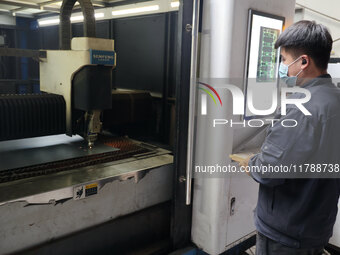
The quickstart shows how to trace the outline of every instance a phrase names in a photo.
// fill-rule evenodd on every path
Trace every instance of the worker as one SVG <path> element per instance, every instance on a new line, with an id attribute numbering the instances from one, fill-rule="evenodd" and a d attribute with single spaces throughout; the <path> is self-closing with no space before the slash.
<path id="1" fill-rule="evenodd" d="M 259 183 L 259 195 L 254 217 L 257 231 L 256 255 L 292 255 L 296 254 L 305 255 L 324 254 L 324 247 L 330 239 L 336 219 L 339 194 L 339 179 L 333 178 L 323 178 L 313 175 L 313 171 L 303 178 L 291 178 L 287 176 L 279 178 L 268 178 L 260 171 L 251 171 L 254 167 L 265 166 L 292 166 L 305 171 L 307 167 L 315 167 L 319 164 L 326 164 L 325 173 L 329 170 L 337 171 L 339 177 L 340 149 L 340 90 L 333 85 L 331 77 L 327 72 L 327 68 L 332 47 L 332 38 L 326 27 L 313 21 L 304 20 L 293 24 L 282 33 L 276 41 L 275 48 L 281 47 L 281 62 L 279 68 L 279 77 L 290 86 L 307 89 L 311 95 L 310 100 L 303 105 L 311 115 L 305 115 L 295 104 L 287 105 L 287 114 L 274 117 L 279 120 L 272 126 L 268 127 L 264 143 L 259 154 L 248 157 L 241 165 L 246 166 L 253 179 Z M 285 119 L 291 119 L 296 121 L 296 127 L 285 127 L 279 123 Z M 306 96 L 302 93 L 293 93 L 290 98 L 301 98 Z"/>

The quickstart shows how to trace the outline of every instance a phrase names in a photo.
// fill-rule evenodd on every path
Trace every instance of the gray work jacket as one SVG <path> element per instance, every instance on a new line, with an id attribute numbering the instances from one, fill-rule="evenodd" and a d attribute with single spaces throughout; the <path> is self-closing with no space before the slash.
<path id="1" fill-rule="evenodd" d="M 298 248 L 306 248 L 319 247 L 327 244 L 332 235 L 334 223 L 336 219 L 340 185 L 339 179 L 333 178 L 319 178 L 322 176 L 312 174 L 312 178 L 267 178 L 259 173 L 253 172 L 252 177 L 260 184 L 258 201 L 255 213 L 255 224 L 258 231 L 269 238 L 288 246 Z M 318 164 L 328 164 L 325 171 L 330 171 L 329 169 L 339 167 L 340 161 L 340 90 L 333 85 L 330 75 L 326 74 L 314 79 L 301 86 L 311 92 L 311 100 L 303 105 L 312 115 L 307 117 L 294 105 L 287 105 L 287 116 L 275 116 L 281 120 L 286 119 L 294 119 L 298 124 L 294 127 L 284 127 L 278 122 L 268 128 L 266 137 L 260 153 L 251 158 L 249 166 L 271 165 L 276 166 L 282 165 L 299 167 L 312 166 L 317 167 Z M 290 98 L 303 98 L 304 94 L 295 92 Z M 334 169 L 332 174 L 340 177 L 340 172 Z"/>

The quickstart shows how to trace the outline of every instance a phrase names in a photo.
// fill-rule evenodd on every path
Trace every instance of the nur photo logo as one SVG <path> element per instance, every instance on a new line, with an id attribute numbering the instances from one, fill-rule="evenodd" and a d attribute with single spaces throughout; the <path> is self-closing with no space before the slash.
<path id="1" fill-rule="evenodd" d="M 218 105 L 223 106 L 222 100 L 220 95 L 215 88 L 219 88 L 219 92 L 223 89 L 224 94 L 225 93 L 231 92 L 233 109 L 232 108 L 233 115 L 244 115 L 245 105 L 246 105 L 250 112 L 256 116 L 268 116 L 272 114 L 276 111 L 278 104 L 279 99 L 280 101 L 281 115 L 287 115 L 287 105 L 294 105 L 306 116 L 312 114 L 302 105 L 307 102 L 311 99 L 311 95 L 310 91 L 304 88 L 296 87 L 284 87 L 280 89 L 280 93 L 277 92 L 277 89 L 272 90 L 271 96 L 271 100 L 272 104 L 268 109 L 257 109 L 254 105 L 254 91 L 250 88 L 248 88 L 246 98 L 243 92 L 239 87 L 230 84 L 226 85 L 213 86 L 207 83 L 198 82 L 198 88 L 202 91 L 201 96 L 201 115 L 207 115 L 208 106 L 207 101 L 207 94 L 211 98 L 216 106 Z M 286 96 L 294 93 L 299 93 L 304 95 L 304 97 L 295 98 L 291 98 L 288 96 Z"/>
<path id="2" fill-rule="evenodd" d="M 211 85 L 205 83 L 199 82 L 198 83 L 199 89 L 206 93 L 207 94 L 202 93 L 201 96 L 201 113 L 202 115 L 206 115 L 207 113 L 207 96 L 208 94 L 213 101 L 214 101 L 215 105 L 217 105 L 217 102 L 214 96 L 215 95 L 219 101 L 221 107 L 223 106 L 222 101 L 219 94 L 218 93 Z"/>

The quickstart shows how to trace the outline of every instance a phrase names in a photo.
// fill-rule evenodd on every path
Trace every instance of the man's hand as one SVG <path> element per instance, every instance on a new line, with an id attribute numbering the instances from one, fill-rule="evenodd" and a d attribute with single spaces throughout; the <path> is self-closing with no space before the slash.
<path id="1" fill-rule="evenodd" d="M 240 167 L 244 167 L 246 173 L 250 176 L 251 176 L 250 173 L 247 168 L 249 161 L 255 154 L 250 152 L 243 153 L 235 154 L 230 155 L 230 158 L 235 161 L 238 162 Z"/>
<path id="2" fill-rule="evenodd" d="M 247 167 L 251 158 L 256 154 L 250 154 L 246 159 L 239 161 L 239 166 L 241 167 L 243 166 L 245 171 L 247 175 L 251 176 L 249 169 Z"/>

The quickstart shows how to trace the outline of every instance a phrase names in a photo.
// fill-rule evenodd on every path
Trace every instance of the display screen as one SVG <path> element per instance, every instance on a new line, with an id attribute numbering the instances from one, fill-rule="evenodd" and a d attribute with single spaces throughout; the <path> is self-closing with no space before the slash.
<path id="1" fill-rule="evenodd" d="M 275 49 L 275 43 L 283 29 L 284 21 L 284 17 L 277 16 L 252 10 L 249 10 L 248 34 L 247 43 L 246 65 L 244 91 L 246 96 L 245 113 L 244 117 L 249 119 L 255 117 L 248 108 L 247 97 L 251 96 L 253 105 L 256 109 L 263 110 L 268 109 L 272 106 L 273 93 L 277 90 L 278 84 L 279 49 Z"/>
<path id="2" fill-rule="evenodd" d="M 276 41 L 280 32 L 279 30 L 265 27 L 261 26 L 260 35 L 259 48 L 258 61 L 256 81 L 259 82 L 271 82 L 275 81 L 277 70 L 276 66 L 278 51 L 274 47 Z"/>

